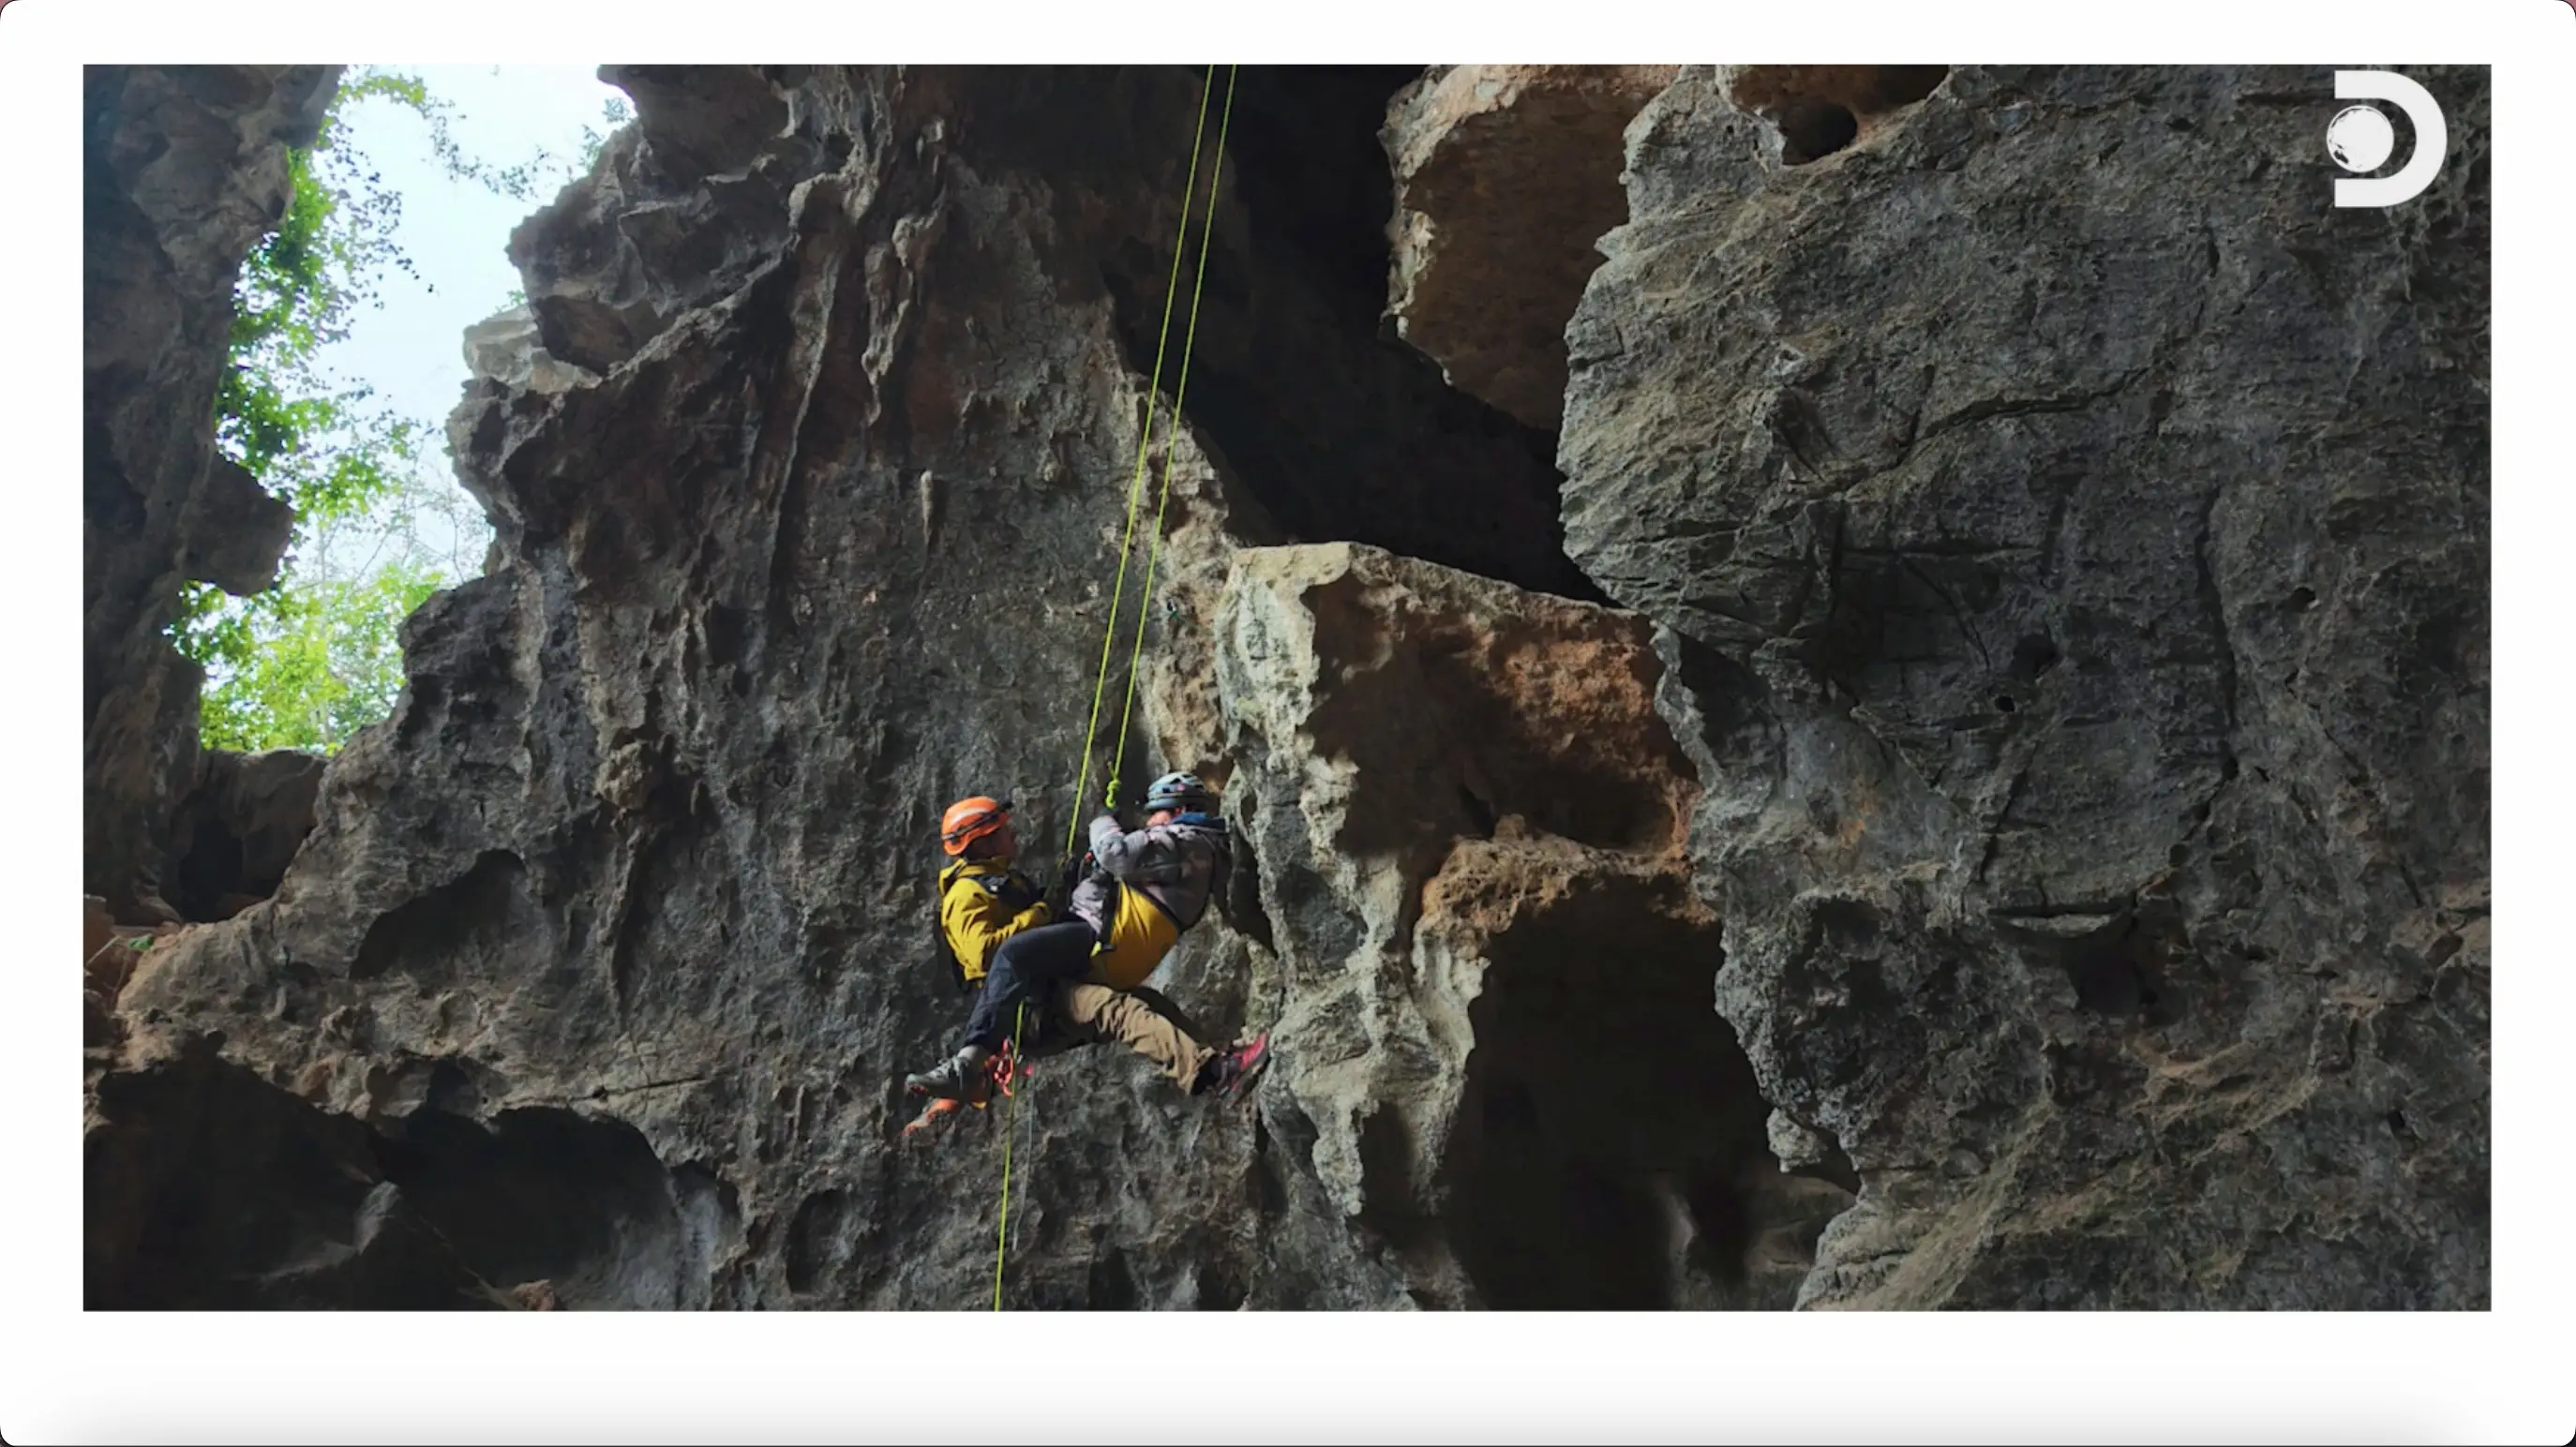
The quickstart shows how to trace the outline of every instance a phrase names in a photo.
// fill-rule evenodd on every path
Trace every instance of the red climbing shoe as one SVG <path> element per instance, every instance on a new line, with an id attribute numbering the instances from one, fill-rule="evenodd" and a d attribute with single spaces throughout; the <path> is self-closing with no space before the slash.
<path id="1" fill-rule="evenodd" d="M 1203 1090 L 1230 1100 L 1242 1096 L 1268 1063 L 1267 1031 L 1250 1041 L 1228 1050 L 1211 1061 Z"/>

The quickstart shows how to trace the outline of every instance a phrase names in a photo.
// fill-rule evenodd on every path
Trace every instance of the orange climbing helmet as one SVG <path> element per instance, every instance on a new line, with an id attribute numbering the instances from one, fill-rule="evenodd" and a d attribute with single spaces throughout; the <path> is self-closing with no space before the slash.
<path id="1" fill-rule="evenodd" d="M 1010 803 L 985 796 L 972 796 L 951 804 L 943 816 L 941 840 L 944 852 L 951 856 L 961 855 L 973 841 L 990 834 L 1007 824 Z"/>

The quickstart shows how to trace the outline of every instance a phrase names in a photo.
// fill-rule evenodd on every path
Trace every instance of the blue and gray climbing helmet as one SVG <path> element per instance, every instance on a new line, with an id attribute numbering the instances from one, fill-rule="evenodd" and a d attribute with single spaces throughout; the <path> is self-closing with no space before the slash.
<path id="1" fill-rule="evenodd" d="M 1196 775 L 1185 772 L 1173 772 L 1156 779 L 1147 789 L 1143 808 L 1149 813 L 1165 810 L 1181 813 L 1215 813 L 1219 802 L 1215 791 Z"/>

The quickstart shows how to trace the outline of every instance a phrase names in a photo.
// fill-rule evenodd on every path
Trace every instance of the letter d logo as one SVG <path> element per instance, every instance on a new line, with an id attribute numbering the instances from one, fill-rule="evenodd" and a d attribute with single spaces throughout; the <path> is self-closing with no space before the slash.
<path id="1" fill-rule="evenodd" d="M 2415 131 L 2415 150 L 2401 169 L 2388 177 L 2335 180 L 2336 207 L 2389 207 L 2414 198 L 2426 189 L 2446 159 L 2446 124 L 2437 102 L 2418 82 L 2386 70 L 2335 71 L 2335 93 L 2338 99 L 2391 101 L 2406 113 Z M 2338 113 L 2328 127 L 2327 148 L 2334 162 L 2347 171 L 2372 171 L 2386 162 L 2394 147 L 2394 131 L 2387 117 L 2375 107 L 2355 104 Z"/>

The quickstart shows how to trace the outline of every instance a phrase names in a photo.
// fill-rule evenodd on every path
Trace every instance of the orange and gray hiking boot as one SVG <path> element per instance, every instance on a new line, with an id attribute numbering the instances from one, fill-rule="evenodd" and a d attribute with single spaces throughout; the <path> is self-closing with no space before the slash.
<path id="1" fill-rule="evenodd" d="M 906 1076 L 906 1086 L 910 1091 L 980 1106 L 990 1097 L 994 1084 L 989 1053 L 969 1047 L 933 1069 Z"/>
<path id="2" fill-rule="evenodd" d="M 1202 1074 L 1198 1093 L 1213 1094 L 1230 1100 L 1239 1097 L 1246 1091 L 1268 1063 L 1268 1038 L 1265 1032 L 1246 1043 L 1239 1044 L 1212 1059 Z"/>
<path id="3" fill-rule="evenodd" d="M 945 1117 L 966 1108 L 961 1100 L 933 1097 L 918 1117 L 902 1128 L 901 1137 L 908 1140 L 925 1138 L 926 1133 L 936 1128 Z"/>

